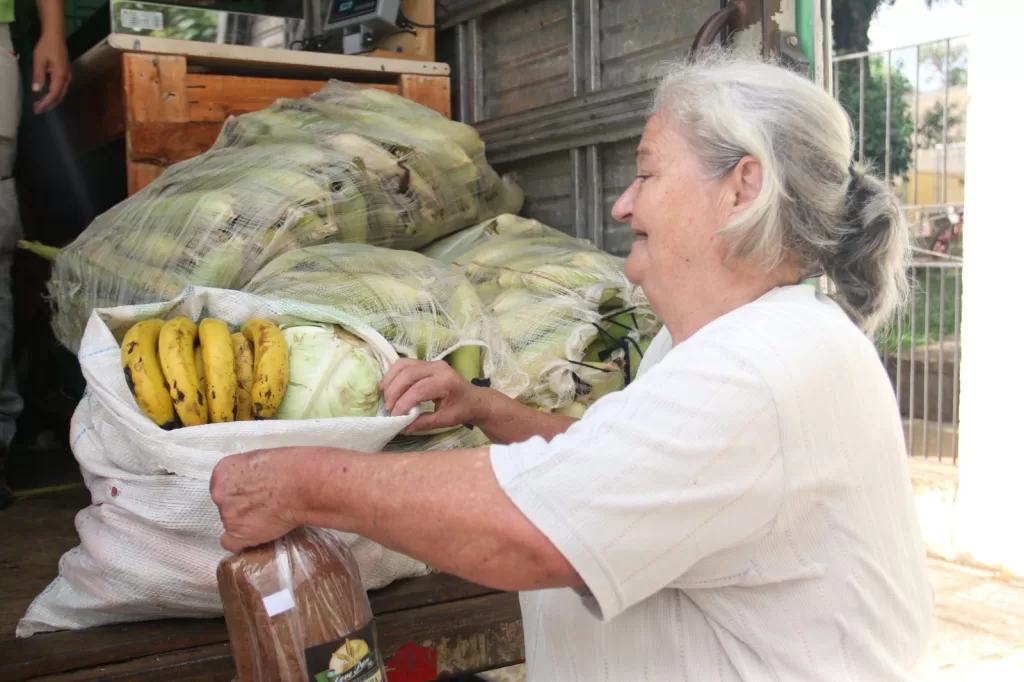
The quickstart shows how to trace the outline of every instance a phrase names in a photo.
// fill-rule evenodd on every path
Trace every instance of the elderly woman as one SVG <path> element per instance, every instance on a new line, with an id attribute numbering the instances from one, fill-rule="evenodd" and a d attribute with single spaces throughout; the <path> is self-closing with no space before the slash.
<path id="1" fill-rule="evenodd" d="M 811 81 L 776 66 L 713 53 L 675 67 L 660 81 L 652 114 L 638 148 L 636 178 L 613 207 L 614 218 L 629 224 L 636 237 L 626 263 L 627 277 L 642 287 L 665 328 L 649 347 L 636 382 L 596 402 L 581 420 L 539 413 L 496 392 L 466 383 L 443 363 L 399 362 L 383 381 L 387 405 L 395 414 L 432 399 L 438 408 L 412 425 L 416 430 L 469 423 L 483 430 L 496 445 L 468 451 L 403 454 L 366 454 L 339 449 L 296 448 L 226 457 L 210 484 L 225 526 L 223 546 L 234 551 L 271 540 L 302 524 L 353 531 L 452 574 L 493 588 L 520 591 L 530 680 L 852 681 L 911 680 L 926 650 L 932 597 L 909 479 L 900 417 L 889 381 L 868 335 L 904 298 L 908 229 L 889 187 L 851 161 L 851 124 L 841 107 Z M 829 298 L 802 282 L 822 272 L 836 292 Z"/>

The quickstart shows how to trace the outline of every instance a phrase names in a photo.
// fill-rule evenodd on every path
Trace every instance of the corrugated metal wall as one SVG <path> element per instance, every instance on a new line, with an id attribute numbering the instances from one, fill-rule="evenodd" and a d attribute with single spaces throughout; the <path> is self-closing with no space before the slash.
<path id="1" fill-rule="evenodd" d="M 657 63 L 685 56 L 699 27 L 722 6 L 721 0 L 451 0 L 439 3 L 439 15 L 451 28 L 438 37 L 456 44 L 454 71 L 457 118 L 476 125 L 487 143 L 489 159 L 502 172 L 515 172 L 528 197 L 523 213 L 568 232 L 585 237 L 613 253 L 627 254 L 631 240 L 628 228 L 609 217 L 612 204 L 634 178 L 636 145 L 644 123 L 651 94 L 650 71 Z"/>

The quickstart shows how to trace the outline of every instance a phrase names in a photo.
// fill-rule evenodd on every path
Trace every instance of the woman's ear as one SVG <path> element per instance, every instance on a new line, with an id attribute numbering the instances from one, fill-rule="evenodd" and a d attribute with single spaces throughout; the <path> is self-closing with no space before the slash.
<path id="1" fill-rule="evenodd" d="M 763 169 L 759 161 L 753 157 L 748 155 L 741 159 L 732 173 L 731 178 L 734 200 L 734 209 L 738 211 L 744 210 L 757 199 L 762 189 Z"/>

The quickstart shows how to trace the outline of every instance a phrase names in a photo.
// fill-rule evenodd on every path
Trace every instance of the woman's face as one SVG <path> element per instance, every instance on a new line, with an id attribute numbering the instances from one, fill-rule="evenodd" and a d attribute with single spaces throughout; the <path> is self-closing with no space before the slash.
<path id="1" fill-rule="evenodd" d="M 635 238 L 625 265 L 626 277 L 640 286 L 656 308 L 659 300 L 667 302 L 711 280 L 706 274 L 709 268 L 721 268 L 726 250 L 717 233 L 728 219 L 735 204 L 730 192 L 730 183 L 707 180 L 698 159 L 685 140 L 662 116 L 655 114 L 648 122 L 638 148 L 636 178 L 614 205 L 612 215 L 616 220 L 629 223 Z"/>

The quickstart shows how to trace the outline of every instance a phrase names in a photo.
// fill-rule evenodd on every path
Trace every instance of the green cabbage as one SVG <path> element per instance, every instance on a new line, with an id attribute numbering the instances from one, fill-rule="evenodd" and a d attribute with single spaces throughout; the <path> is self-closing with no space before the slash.
<path id="1" fill-rule="evenodd" d="M 284 397 L 275 415 L 276 419 L 304 419 L 350 417 L 373 417 L 378 415 L 382 397 L 379 388 L 383 375 L 382 367 L 369 345 L 360 338 L 337 326 L 306 325 L 281 329 L 289 348 L 289 383 Z"/>

